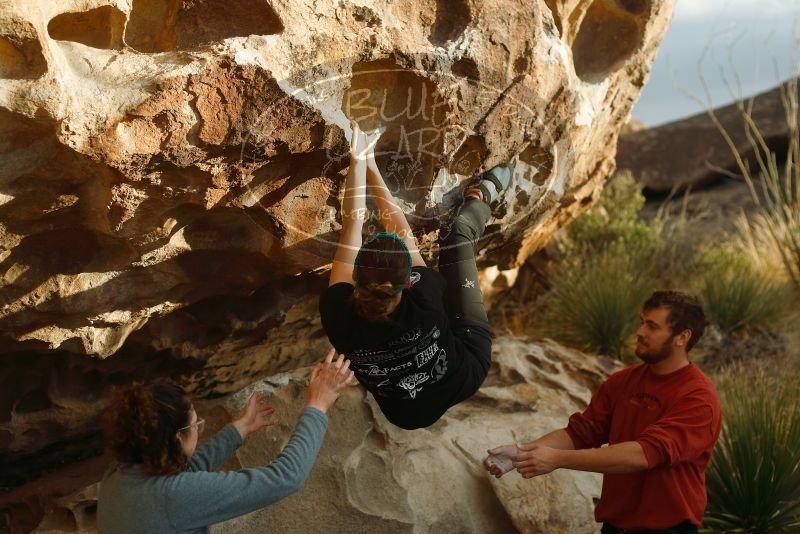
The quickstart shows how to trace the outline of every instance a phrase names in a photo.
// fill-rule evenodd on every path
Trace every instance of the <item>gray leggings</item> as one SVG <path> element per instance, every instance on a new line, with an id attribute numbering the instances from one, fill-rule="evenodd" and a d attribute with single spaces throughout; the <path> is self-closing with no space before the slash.
<path id="1" fill-rule="evenodd" d="M 491 214 L 491 209 L 485 202 L 468 196 L 457 216 L 447 225 L 443 225 L 439 233 L 440 252 L 438 269 L 447 282 L 444 298 L 445 308 L 455 327 L 471 327 L 490 333 L 490 328 L 488 318 L 483 304 L 474 252 L 474 246 L 483 234 L 487 222 Z"/>
<path id="2" fill-rule="evenodd" d="M 463 386 L 454 400 L 453 405 L 471 396 L 480 387 L 488 372 L 491 361 L 491 341 L 492 335 L 480 288 L 474 252 L 474 246 L 480 238 L 491 215 L 491 208 L 483 201 L 468 197 L 457 216 L 447 225 L 440 229 L 439 239 L 440 243 L 439 270 L 447 283 L 444 295 L 444 303 L 455 339 L 457 348 L 463 357 L 461 370 Z"/>

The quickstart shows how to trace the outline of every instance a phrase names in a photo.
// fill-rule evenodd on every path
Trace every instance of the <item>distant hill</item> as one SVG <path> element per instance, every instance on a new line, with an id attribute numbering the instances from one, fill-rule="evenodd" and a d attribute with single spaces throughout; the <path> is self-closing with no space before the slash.
<path id="1" fill-rule="evenodd" d="M 683 189 L 690 185 L 694 188 L 712 185 L 728 173 L 739 174 L 734 157 L 720 132 L 707 113 L 703 112 L 694 116 L 654 128 L 633 131 L 620 137 L 616 159 L 617 170 L 628 169 L 645 187 L 645 191 L 651 194 L 669 193 L 674 188 Z M 788 144 L 788 128 L 781 93 L 788 86 L 784 84 L 752 98 L 752 116 L 770 148 L 780 155 L 785 154 Z M 752 165 L 756 165 L 751 145 L 747 138 L 744 119 L 737 103 L 715 109 L 715 113 L 733 140 L 738 150 Z M 744 102 L 747 107 L 750 101 L 749 97 Z"/>

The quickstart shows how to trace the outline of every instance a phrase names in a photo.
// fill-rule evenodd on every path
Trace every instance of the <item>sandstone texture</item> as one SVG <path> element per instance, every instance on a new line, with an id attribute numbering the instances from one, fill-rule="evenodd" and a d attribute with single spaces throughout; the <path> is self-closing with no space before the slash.
<path id="1" fill-rule="evenodd" d="M 567 471 L 527 480 L 512 472 L 499 479 L 487 475 L 481 465 L 486 449 L 494 445 L 529 440 L 564 425 L 570 413 L 585 408 L 594 389 L 619 365 L 607 358 L 588 356 L 548 341 L 538 342 L 516 338 L 499 338 L 494 349 L 493 366 L 485 384 L 472 399 L 450 410 L 443 419 L 428 429 L 406 432 L 389 424 L 364 389 L 357 385 L 346 390 L 330 413 L 329 431 L 310 478 L 299 492 L 273 506 L 213 527 L 212 532 L 222 534 L 258 532 L 483 533 L 543 532 L 593 533 L 598 530 L 593 518 L 594 499 L 600 496 L 600 475 Z M 218 428 L 238 413 L 253 389 L 266 393 L 276 410 L 276 424 L 250 437 L 227 468 L 267 465 L 287 442 L 304 401 L 308 368 L 262 380 L 221 401 L 197 405 L 200 414 Z M 97 483 L 51 499 L 35 533 L 94 532 L 93 514 L 97 496 Z"/>
<path id="2" fill-rule="evenodd" d="M 325 349 L 315 307 L 338 235 L 350 116 L 367 129 L 380 128 L 379 167 L 403 204 L 429 258 L 436 259 L 436 229 L 451 215 L 466 181 L 476 172 L 510 160 L 515 166 L 513 186 L 479 246 L 481 265 L 506 273 L 543 245 L 554 232 L 592 204 L 614 167 L 616 140 L 645 81 L 672 12 L 674 0 L 374 0 L 237 0 L 6 0 L 0 4 L 0 424 L 0 487 L 16 486 L 30 476 L 26 466 L 59 463 L 73 453 L 96 447 L 97 415 L 106 386 L 168 374 L 183 381 L 199 398 L 235 392 L 259 377 L 308 365 Z"/>
<path id="3" fill-rule="evenodd" d="M 708 113 L 705 112 L 655 128 L 623 133 L 619 141 L 617 157 L 617 169 L 629 169 L 641 184 L 649 191 L 656 193 L 668 193 L 675 189 L 681 190 L 690 187 L 705 187 L 714 185 L 728 177 L 742 174 L 732 151 Z M 789 128 L 783 99 L 790 85 L 786 84 L 748 99 L 713 110 L 722 126 L 729 134 L 738 152 L 751 166 L 753 170 L 758 169 L 757 157 L 747 133 L 744 111 L 749 114 L 754 125 L 763 137 L 766 146 L 780 157 L 785 157 L 789 144 Z"/>

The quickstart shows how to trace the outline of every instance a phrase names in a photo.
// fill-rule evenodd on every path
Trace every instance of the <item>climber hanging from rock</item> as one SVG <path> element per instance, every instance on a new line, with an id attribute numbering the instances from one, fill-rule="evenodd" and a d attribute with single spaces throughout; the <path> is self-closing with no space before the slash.
<path id="1" fill-rule="evenodd" d="M 335 348 L 346 355 L 357 379 L 371 392 L 388 421 L 404 429 L 424 428 L 433 424 L 450 408 L 473 395 L 485 379 L 491 362 L 492 336 L 479 285 L 473 246 L 483 233 L 498 197 L 509 185 L 512 171 L 500 165 L 480 176 L 465 194 L 465 200 L 456 217 L 439 234 L 439 272 L 426 266 L 406 217 L 387 187 L 376 164 L 374 150 L 378 135 L 362 133 L 356 121 L 351 121 L 350 166 L 346 179 L 342 213 L 342 230 L 332 266 L 329 285 L 319 300 L 323 327 Z M 381 223 L 386 231 L 371 236 L 362 244 L 362 230 L 366 217 L 367 187 L 378 207 Z"/>

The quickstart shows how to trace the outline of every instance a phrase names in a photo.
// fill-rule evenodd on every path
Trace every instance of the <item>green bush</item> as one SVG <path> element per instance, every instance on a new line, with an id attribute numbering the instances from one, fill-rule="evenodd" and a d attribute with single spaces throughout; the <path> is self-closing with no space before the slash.
<path id="1" fill-rule="evenodd" d="M 707 472 L 708 504 L 703 525 L 706 532 L 790 533 L 800 530 L 800 388 L 795 377 L 786 384 L 758 373 L 754 375 L 743 368 L 737 368 L 731 383 L 722 396 L 724 427 Z"/>
<path id="2" fill-rule="evenodd" d="M 645 255 L 631 256 L 616 253 L 613 246 L 609 251 L 587 259 L 583 265 L 563 271 L 553 277 L 551 290 L 543 296 L 545 310 L 542 320 L 543 333 L 554 339 L 581 350 L 622 358 L 631 357 L 629 342 L 638 325 L 641 305 L 653 290 L 656 283 Z"/>
<path id="3" fill-rule="evenodd" d="M 649 224 L 640 219 L 639 212 L 646 202 L 640 187 L 629 172 L 625 171 L 616 174 L 605 188 L 597 205 L 566 227 L 566 239 L 562 239 L 562 251 L 566 257 L 583 259 L 602 253 L 614 245 L 619 253 L 629 252 L 634 253 L 644 250 L 651 250 L 657 247 L 661 230 L 659 221 Z"/>
<path id="4" fill-rule="evenodd" d="M 659 283 L 669 285 L 673 262 L 684 265 L 687 261 L 673 261 L 685 247 L 680 238 L 679 224 L 672 224 L 668 233 L 662 217 L 647 223 L 638 215 L 645 202 L 640 186 L 628 172 L 619 172 L 607 185 L 597 205 L 570 224 L 556 240 L 559 260 L 548 273 L 548 291 L 535 303 L 544 310 L 535 320 L 537 334 L 542 334 L 581 350 L 604 354 L 622 359 L 632 359 L 633 353 L 632 336 L 638 326 L 642 304 Z"/>
<path id="5" fill-rule="evenodd" d="M 597 205 L 570 224 L 554 241 L 555 246 L 548 250 L 549 262 L 541 264 L 539 285 L 545 291 L 536 299 L 525 293 L 516 307 L 508 304 L 504 311 L 511 310 L 515 331 L 528 329 L 537 335 L 546 335 L 573 347 L 625 359 L 632 356 L 631 336 L 635 330 L 642 303 L 655 288 L 672 288 L 696 293 L 703 302 L 707 314 L 725 335 L 751 334 L 760 330 L 776 331 L 793 311 L 793 294 L 788 277 L 781 275 L 751 252 L 759 247 L 753 234 L 744 235 L 736 242 L 706 249 L 691 224 L 695 219 L 688 216 L 688 194 L 679 213 L 671 216 L 661 212 L 648 222 L 639 215 L 645 201 L 639 186 L 627 172 L 621 172 L 610 181 Z M 527 307 L 532 313 L 517 313 Z"/>
<path id="6" fill-rule="evenodd" d="M 610 251 L 623 256 L 634 262 L 646 255 L 648 263 L 662 287 L 686 287 L 691 274 L 695 269 L 695 258 L 699 244 L 696 238 L 690 235 L 692 230 L 687 213 L 689 197 L 687 192 L 682 208 L 677 215 L 669 215 L 660 211 L 651 221 L 645 221 L 639 214 L 646 201 L 640 187 L 629 172 L 623 171 L 616 174 L 606 187 L 597 205 L 589 211 L 571 223 L 566 229 L 566 237 L 561 239 L 560 250 L 567 264 L 577 265 L 597 255 Z"/>
<path id="7" fill-rule="evenodd" d="M 792 311 L 792 287 L 787 284 L 774 274 L 756 265 L 752 261 L 742 250 L 727 246 L 720 246 L 707 250 L 700 261 L 699 278 L 697 285 L 699 295 L 707 315 L 720 329 L 723 333 L 727 334 L 759 329 L 773 329 L 782 323 Z"/>

